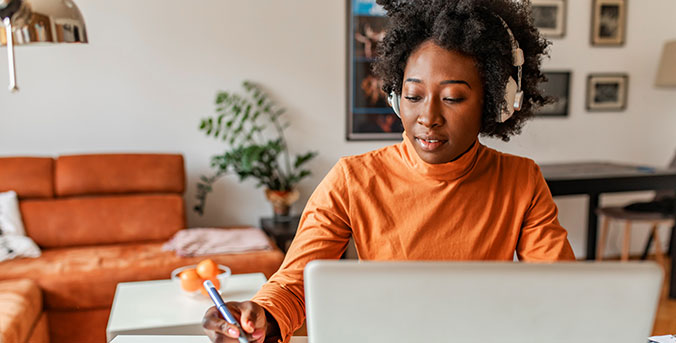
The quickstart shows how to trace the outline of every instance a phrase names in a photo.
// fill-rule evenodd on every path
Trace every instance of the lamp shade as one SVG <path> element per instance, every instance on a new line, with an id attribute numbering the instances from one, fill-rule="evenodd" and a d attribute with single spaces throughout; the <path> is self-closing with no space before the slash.
<path id="1" fill-rule="evenodd" d="M 0 0 L 0 19 L 8 18 L 11 20 L 14 45 L 25 45 L 35 43 L 87 43 L 87 34 L 84 20 L 77 6 L 70 0 Z M 0 30 L 0 45 L 4 46 L 8 43 L 4 25 Z M 2 10 L 3 1 L 9 4 Z"/>
<path id="2" fill-rule="evenodd" d="M 656 79 L 656 86 L 665 87 L 676 87 L 676 40 L 665 43 Z"/>
<path id="3" fill-rule="evenodd" d="M 9 87 L 10 91 L 14 92 L 18 91 L 16 76 L 14 45 L 25 45 L 39 43 L 88 43 L 84 20 L 77 6 L 70 0 L 0 0 L 0 20 L 2 24 L 0 28 L 0 46 L 7 46 L 10 82 Z"/>

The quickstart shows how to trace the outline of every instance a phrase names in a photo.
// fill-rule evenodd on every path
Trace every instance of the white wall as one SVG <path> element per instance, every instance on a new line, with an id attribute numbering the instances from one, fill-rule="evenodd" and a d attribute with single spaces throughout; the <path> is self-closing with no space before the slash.
<path id="1" fill-rule="evenodd" d="M 287 110 L 293 126 L 289 130 L 289 140 L 293 151 L 319 150 L 320 154 L 311 165 L 315 175 L 302 184 L 301 204 L 340 156 L 362 153 L 392 142 L 345 142 L 345 0 L 250 1 L 218 0 L 186 1 L 166 0 L 128 0 L 110 1 L 76 0 L 86 19 L 90 45 L 21 47 L 17 49 L 18 77 L 21 92 L 13 95 L 0 90 L 0 155 L 50 155 L 99 152 L 179 152 L 186 158 L 188 180 L 187 205 L 192 206 L 197 177 L 208 172 L 209 157 L 224 146 L 203 136 L 197 129 L 200 118 L 213 113 L 213 98 L 217 90 L 238 90 L 243 78 L 262 83 Z M 676 2 L 669 0 L 629 1 L 628 43 L 622 48 L 591 48 L 588 42 L 591 11 L 589 1 L 569 0 L 567 37 L 555 41 L 545 68 L 573 70 L 571 113 L 566 119 L 539 119 L 530 123 L 522 135 L 507 143 L 484 140 L 490 146 L 545 162 L 600 159 L 664 165 L 676 149 L 676 90 L 658 90 L 652 86 L 662 42 L 676 36 L 675 24 Z M 257 224 L 258 217 L 272 213 L 260 189 L 255 189 L 253 182 L 238 183 L 234 176 L 220 181 L 203 218 L 187 211 L 190 226 L 211 225 Z M 626 72 L 630 75 L 629 108 L 622 113 L 587 113 L 584 109 L 585 78 L 588 72 Z M 585 201 L 583 197 L 557 198 L 561 211 L 561 221 L 568 229 L 576 254 L 584 255 Z M 5 49 L 0 49 L 0 82 L 7 80 Z M 631 200 L 634 196 L 604 198 L 604 202 Z M 617 236 L 612 236 L 610 253 L 617 253 Z M 644 239 L 637 237 L 634 249 L 640 249 Z"/>

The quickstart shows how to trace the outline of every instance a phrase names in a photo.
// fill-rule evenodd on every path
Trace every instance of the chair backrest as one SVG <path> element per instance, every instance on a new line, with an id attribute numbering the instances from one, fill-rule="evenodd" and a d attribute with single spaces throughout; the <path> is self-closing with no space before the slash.
<path id="1" fill-rule="evenodd" d="M 660 200 L 665 198 L 670 197 L 672 198 L 676 196 L 676 192 L 672 190 L 660 190 L 662 191 L 657 191 L 655 196 L 655 200 Z M 668 167 L 676 169 L 676 153 L 675 153 L 673 158 Z"/>

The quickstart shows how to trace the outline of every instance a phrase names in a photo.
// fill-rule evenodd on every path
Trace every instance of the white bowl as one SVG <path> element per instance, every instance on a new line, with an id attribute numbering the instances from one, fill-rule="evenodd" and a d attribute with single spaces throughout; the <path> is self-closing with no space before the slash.
<path id="1" fill-rule="evenodd" d="M 196 269 L 197 265 L 190 265 L 174 269 L 171 273 L 171 279 L 177 286 L 181 293 L 191 296 L 203 296 L 199 289 L 193 292 L 184 291 L 181 287 L 181 281 L 179 277 L 180 273 L 188 269 Z M 228 277 L 231 276 L 231 270 L 229 267 L 219 264 L 218 267 L 219 271 L 222 271 L 217 276 L 218 281 L 220 282 L 220 286 L 219 291 L 224 291 L 225 287 Z"/>

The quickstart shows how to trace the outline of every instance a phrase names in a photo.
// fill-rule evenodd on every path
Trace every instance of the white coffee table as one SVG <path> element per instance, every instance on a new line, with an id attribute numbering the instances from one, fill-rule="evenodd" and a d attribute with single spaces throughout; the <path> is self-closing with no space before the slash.
<path id="1" fill-rule="evenodd" d="M 179 336 L 154 336 L 150 335 L 140 336 L 128 336 L 122 335 L 115 338 L 111 343 L 210 343 L 210 340 L 205 336 L 191 336 L 187 335 Z M 308 343 L 307 337 L 303 336 L 291 337 L 290 343 Z"/>
<path id="2" fill-rule="evenodd" d="M 201 321 L 206 310 L 213 305 L 210 299 L 202 296 L 196 297 L 191 297 L 182 293 L 178 284 L 170 280 L 158 280 L 154 281 L 132 282 L 118 283 L 106 331 L 108 343 L 112 341 L 117 335 L 203 335 Z M 242 301 L 251 299 L 267 280 L 262 273 L 231 275 L 221 293 L 225 301 Z"/>

